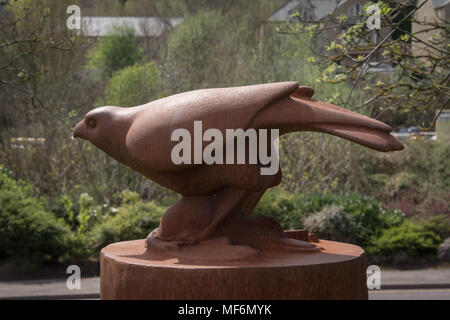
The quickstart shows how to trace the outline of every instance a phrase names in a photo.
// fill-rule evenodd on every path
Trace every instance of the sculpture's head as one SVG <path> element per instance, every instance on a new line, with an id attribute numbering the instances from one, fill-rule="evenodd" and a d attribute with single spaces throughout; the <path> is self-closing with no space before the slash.
<path id="1" fill-rule="evenodd" d="M 84 139 L 89 141 L 109 155 L 118 160 L 121 161 L 125 151 L 125 138 L 132 121 L 130 114 L 125 108 L 110 106 L 103 106 L 89 111 L 85 116 L 73 129 L 73 137 Z"/>

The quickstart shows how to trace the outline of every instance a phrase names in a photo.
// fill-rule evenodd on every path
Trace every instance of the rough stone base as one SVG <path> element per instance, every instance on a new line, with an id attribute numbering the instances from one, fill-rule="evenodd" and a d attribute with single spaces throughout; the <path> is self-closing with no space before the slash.
<path id="1" fill-rule="evenodd" d="M 261 253 L 261 258 L 256 261 L 211 265 L 181 263 L 177 259 L 149 260 L 146 254 L 145 239 L 114 243 L 101 250 L 101 299 L 261 299 L 369 299 L 366 283 L 366 270 L 364 252 L 360 247 L 348 244 L 322 240 L 318 244 L 324 249 L 316 253 L 280 252 Z"/>

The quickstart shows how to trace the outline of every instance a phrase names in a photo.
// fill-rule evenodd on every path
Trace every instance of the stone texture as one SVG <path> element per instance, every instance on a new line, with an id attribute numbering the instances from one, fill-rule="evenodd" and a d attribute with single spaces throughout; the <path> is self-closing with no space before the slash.
<path id="1" fill-rule="evenodd" d="M 317 243 L 319 242 L 319 238 L 313 233 L 309 233 L 308 241 L 313 243 Z"/>
<path id="2" fill-rule="evenodd" d="M 439 260 L 446 262 L 450 262 L 450 238 L 447 238 L 440 246 L 439 248 L 438 255 Z"/>
<path id="3" fill-rule="evenodd" d="M 135 240 L 111 244 L 101 251 L 101 281 L 100 290 L 102 299 L 368 299 L 364 252 L 359 246 L 322 240 L 318 244 L 324 249 L 319 252 L 306 254 L 293 252 L 266 252 L 260 261 L 254 261 L 239 265 L 227 264 L 214 265 L 184 264 L 175 259 L 163 260 L 149 260 L 145 248 L 145 240 Z"/>
<path id="4" fill-rule="evenodd" d="M 304 229 L 299 229 L 301 230 L 286 230 L 285 232 L 289 237 L 297 240 L 308 241 L 309 241 L 309 238 L 308 231 Z"/>

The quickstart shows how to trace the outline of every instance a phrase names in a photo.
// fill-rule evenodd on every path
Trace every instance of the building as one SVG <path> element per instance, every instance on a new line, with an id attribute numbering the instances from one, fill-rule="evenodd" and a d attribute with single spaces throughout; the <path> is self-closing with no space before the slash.
<path id="1" fill-rule="evenodd" d="M 422 24 L 423 23 L 437 22 L 450 19 L 450 0 L 430 0 L 425 3 L 423 7 L 416 12 L 414 17 L 416 21 L 412 25 L 412 31 L 418 39 L 422 41 L 427 42 L 434 36 L 439 36 L 435 31 L 430 31 L 424 32 L 428 27 Z M 416 55 L 427 54 L 424 49 L 425 49 L 426 45 L 422 43 L 415 42 L 412 48 L 412 53 Z"/>
<path id="2" fill-rule="evenodd" d="M 339 39 L 340 34 L 344 33 L 344 29 L 331 21 L 330 16 L 337 17 L 341 15 L 347 16 L 345 27 L 355 24 L 358 20 L 362 18 L 364 5 L 369 1 L 355 0 L 289 0 L 278 9 L 267 19 L 267 23 L 282 23 L 288 21 L 294 21 L 300 17 L 302 21 L 306 21 L 319 24 L 319 28 L 326 30 L 319 41 L 320 47 L 335 41 L 344 41 Z M 370 44 L 363 40 L 361 40 L 358 46 L 354 51 L 349 53 L 353 58 L 369 53 L 374 44 L 382 37 L 387 34 L 387 30 L 374 30 L 371 35 Z M 391 72 L 392 68 L 389 64 L 384 64 L 381 54 L 377 53 L 371 60 L 368 70 L 374 72 Z"/>
<path id="3" fill-rule="evenodd" d="M 92 37 L 106 36 L 112 31 L 115 26 L 127 26 L 133 28 L 137 37 L 159 37 L 166 31 L 180 24 L 183 20 L 183 18 L 177 17 L 173 17 L 164 19 L 157 17 L 112 17 L 90 16 L 86 16 L 81 18 L 81 36 Z"/>
<path id="4" fill-rule="evenodd" d="M 318 23 L 320 28 L 326 27 L 326 33 L 321 41 L 336 41 L 343 30 L 330 21 L 330 13 L 335 17 L 345 14 L 348 18 L 345 25 L 350 26 L 360 19 L 363 14 L 364 6 L 371 1 L 365 0 L 291 0 L 286 2 L 267 19 L 267 23 L 280 23 L 290 21 L 297 19 L 294 14 L 298 13 L 302 20 Z M 448 20 L 450 16 L 450 0 L 429 0 L 425 5 L 418 10 L 415 15 L 415 20 L 420 22 L 413 22 L 410 27 L 412 32 L 416 34 L 419 39 L 426 41 L 436 33 L 435 31 L 419 32 L 427 27 L 419 23 L 422 22 L 444 20 Z M 370 44 L 362 40 L 355 51 L 350 53 L 353 57 L 366 54 L 374 47 L 372 46 L 385 37 L 388 33 L 387 29 L 373 30 L 370 40 Z M 371 59 L 370 71 L 383 72 L 391 72 L 393 67 L 383 62 L 383 56 L 379 53 Z M 411 46 L 411 52 L 414 54 L 419 54 L 423 51 L 424 44 L 413 42 Z"/>
<path id="5" fill-rule="evenodd" d="M 267 20 L 269 22 L 283 22 L 290 21 L 296 19 L 291 16 L 296 13 L 300 13 L 305 20 L 312 21 L 321 21 L 331 12 L 337 9 L 346 0 L 290 0 L 285 3 L 270 16 Z"/>

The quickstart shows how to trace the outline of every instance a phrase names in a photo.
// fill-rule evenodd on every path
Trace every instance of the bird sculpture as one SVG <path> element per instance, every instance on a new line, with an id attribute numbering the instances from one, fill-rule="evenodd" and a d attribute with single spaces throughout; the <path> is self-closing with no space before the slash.
<path id="1" fill-rule="evenodd" d="M 235 158 L 237 149 L 227 149 L 225 140 L 217 139 L 219 133 L 225 137 L 228 129 L 259 130 L 266 133 L 278 131 L 280 135 L 298 131 L 312 131 L 326 133 L 346 139 L 375 150 L 386 152 L 404 149 L 403 145 L 390 134 L 392 128 L 384 123 L 330 104 L 312 99 L 314 90 L 294 82 L 280 82 L 265 84 L 226 88 L 204 89 L 177 94 L 134 107 L 120 107 L 110 106 L 100 107 L 88 112 L 73 130 L 73 136 L 88 140 L 111 157 L 159 184 L 181 195 L 181 199 L 168 209 L 161 219 L 159 227 L 151 232 L 146 241 L 148 250 L 155 249 L 179 248 L 217 239 L 228 239 L 228 244 L 262 250 L 286 248 L 304 252 L 315 252 L 320 247 L 310 242 L 289 238 L 274 218 L 264 217 L 253 218 L 249 216 L 266 190 L 279 184 L 282 178 L 281 169 L 277 166 L 275 172 L 262 175 L 262 169 L 267 168 L 267 163 L 258 159 L 252 162 L 248 161 L 253 152 L 270 147 L 271 140 L 261 141 L 263 136 L 258 136 L 257 148 L 246 145 L 244 163 L 238 161 L 233 163 L 196 158 L 195 152 L 182 154 L 188 161 L 180 162 L 173 159 L 174 149 L 181 141 L 173 138 L 177 128 L 195 137 L 200 122 L 202 131 L 213 129 L 216 145 L 214 156 L 231 152 Z M 202 151 L 213 140 L 210 136 L 192 148 Z"/>

